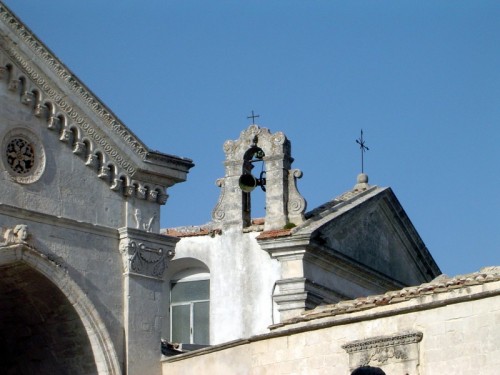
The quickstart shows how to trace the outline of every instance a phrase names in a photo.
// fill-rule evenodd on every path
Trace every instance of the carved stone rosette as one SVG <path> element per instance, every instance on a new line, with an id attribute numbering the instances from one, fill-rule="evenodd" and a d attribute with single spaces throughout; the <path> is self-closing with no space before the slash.
<path id="1" fill-rule="evenodd" d="M 122 255 L 124 274 L 130 274 L 137 275 L 159 279 L 162 279 L 169 262 L 175 254 L 175 243 L 179 240 L 176 238 L 131 228 L 119 228 L 120 238 L 120 251 Z"/>

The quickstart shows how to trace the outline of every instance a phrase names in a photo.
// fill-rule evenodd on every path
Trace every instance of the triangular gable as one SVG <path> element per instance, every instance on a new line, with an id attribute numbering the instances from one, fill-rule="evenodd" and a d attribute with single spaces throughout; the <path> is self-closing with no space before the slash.
<path id="1" fill-rule="evenodd" d="M 47 131 L 52 131 L 63 142 L 71 142 L 74 154 L 95 171 L 96 176 L 109 184 L 110 188 L 119 192 L 126 196 L 132 196 L 161 204 L 165 203 L 167 196 L 164 189 L 176 183 L 184 181 L 189 170 L 193 165 L 191 160 L 149 150 L 71 71 L 4 5 L 0 1 L 0 80 L 4 80 L 10 91 L 19 94 L 20 103 L 32 109 L 32 115 L 46 121 Z"/>
<path id="2" fill-rule="evenodd" d="M 349 192 L 309 213 L 308 220 L 304 224 L 293 231 L 293 236 L 310 235 L 311 241 L 318 242 L 337 253 L 407 285 L 413 285 L 430 280 L 441 273 L 437 265 L 391 189 L 373 186 L 362 192 Z"/>

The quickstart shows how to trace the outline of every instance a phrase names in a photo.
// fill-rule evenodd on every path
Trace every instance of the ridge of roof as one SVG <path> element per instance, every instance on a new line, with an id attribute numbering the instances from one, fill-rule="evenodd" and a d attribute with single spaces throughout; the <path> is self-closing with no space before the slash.
<path id="1" fill-rule="evenodd" d="M 357 298 L 352 300 L 342 301 L 338 303 L 329 305 L 319 306 L 312 310 L 304 312 L 299 316 L 271 326 L 271 329 L 277 328 L 293 324 L 306 322 L 322 318 L 353 313 L 370 309 L 382 306 L 395 304 L 411 300 L 426 295 L 433 295 L 470 287 L 476 285 L 481 285 L 492 282 L 500 281 L 500 266 L 491 266 L 483 268 L 477 272 L 451 277 L 443 274 L 428 283 L 424 283 L 417 286 L 406 287 L 400 290 L 390 291 L 383 294 Z"/>
<path id="2" fill-rule="evenodd" d="M 343 212 L 348 211 L 350 206 L 358 202 L 360 203 L 367 199 L 371 198 L 372 196 L 391 188 L 381 187 L 374 185 L 364 190 L 357 190 L 355 189 L 349 190 L 343 193 L 329 201 L 313 209 L 305 214 L 305 222 L 292 229 L 292 234 L 303 231 L 307 231 L 312 226 L 318 227 L 322 225 L 325 220 L 330 220 L 329 216 L 335 213 L 339 214 Z"/>

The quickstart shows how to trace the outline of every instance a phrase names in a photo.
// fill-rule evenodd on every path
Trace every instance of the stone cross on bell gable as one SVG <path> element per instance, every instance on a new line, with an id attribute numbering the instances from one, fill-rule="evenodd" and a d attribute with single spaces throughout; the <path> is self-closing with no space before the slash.
<path id="1" fill-rule="evenodd" d="M 247 119 L 251 119 L 250 118 L 252 119 L 252 124 L 255 124 L 255 118 L 259 118 L 261 116 L 259 115 L 255 115 L 253 110 L 252 109 L 252 114 L 249 116 L 247 116 Z"/>

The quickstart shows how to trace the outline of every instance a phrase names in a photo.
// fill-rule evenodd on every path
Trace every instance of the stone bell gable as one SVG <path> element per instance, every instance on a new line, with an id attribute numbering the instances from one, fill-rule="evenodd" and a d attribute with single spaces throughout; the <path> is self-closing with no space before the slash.
<path id="1" fill-rule="evenodd" d="M 217 185 L 221 188 L 220 198 L 212 214 L 213 221 L 225 227 L 234 227 L 243 228 L 251 226 L 251 192 L 241 188 L 242 175 L 255 180 L 254 188 L 259 184 L 265 191 L 265 203 L 266 207 L 265 222 L 266 230 L 281 229 L 289 224 L 297 225 L 303 222 L 306 202 L 297 189 L 296 180 L 302 176 L 302 172 L 297 169 L 292 169 L 291 143 L 282 132 L 271 133 L 269 129 L 253 124 L 241 132 L 239 140 L 229 140 L 224 143 L 224 150 L 226 157 L 224 164 L 225 168 L 225 176 L 217 181 Z M 257 163 L 263 163 L 263 172 L 258 176 Z M 257 172 L 251 171 L 255 168 Z"/>

